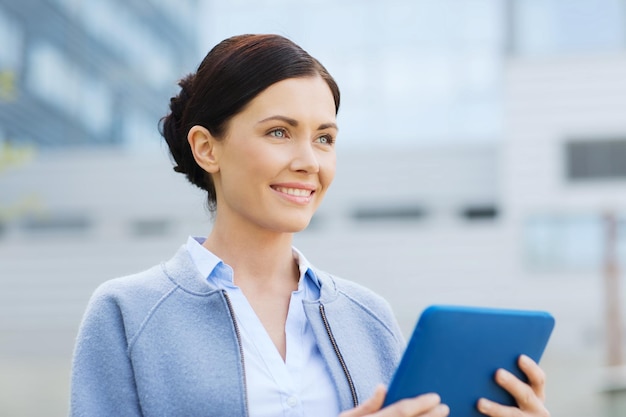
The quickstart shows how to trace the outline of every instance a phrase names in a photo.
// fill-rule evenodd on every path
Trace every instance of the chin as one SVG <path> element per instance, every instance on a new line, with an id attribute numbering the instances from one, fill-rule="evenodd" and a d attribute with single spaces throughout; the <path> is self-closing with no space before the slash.
<path id="1" fill-rule="evenodd" d="M 309 223 L 310 222 L 306 222 L 306 223 L 290 225 L 290 226 L 286 232 L 289 233 L 296 233 L 300 232 L 304 230 L 308 227 Z"/>
<path id="2" fill-rule="evenodd" d="M 305 229 L 309 226 L 311 220 L 310 216 L 304 219 L 303 218 L 291 219 L 281 219 L 284 220 L 275 225 L 275 230 L 280 231 L 284 233 L 297 233 Z"/>

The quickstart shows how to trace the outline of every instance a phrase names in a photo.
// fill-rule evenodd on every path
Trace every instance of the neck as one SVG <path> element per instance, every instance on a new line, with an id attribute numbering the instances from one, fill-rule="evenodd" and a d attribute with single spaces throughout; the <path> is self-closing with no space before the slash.
<path id="1" fill-rule="evenodd" d="M 255 286 L 264 285 L 287 285 L 291 288 L 297 285 L 298 275 L 298 269 L 293 257 L 292 249 L 293 233 L 280 233 L 263 230 L 258 230 L 253 233 L 232 228 L 225 227 L 217 221 L 203 245 L 227 264 L 233 269 L 235 282 L 238 286 L 247 285 L 253 282 Z"/>

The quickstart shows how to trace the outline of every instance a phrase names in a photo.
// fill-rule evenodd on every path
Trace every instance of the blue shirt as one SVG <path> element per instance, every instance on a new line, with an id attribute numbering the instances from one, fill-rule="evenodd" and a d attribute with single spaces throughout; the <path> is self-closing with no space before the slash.
<path id="1" fill-rule="evenodd" d="M 295 417 L 314 416 L 318 417 L 337 416 L 340 410 L 337 394 L 330 375 L 316 343 L 313 332 L 306 318 L 302 302 L 317 300 L 320 294 L 319 282 L 308 262 L 301 253 L 294 248 L 293 253 L 299 267 L 300 277 L 297 290 L 292 293 L 285 326 L 286 344 L 286 357 L 284 361 L 240 288 L 235 285 L 232 268 L 201 245 L 204 239 L 189 237 L 186 247 L 196 267 L 210 284 L 227 292 L 232 303 L 236 318 L 240 327 L 245 361 L 250 417 L 265 417 L 276 416 Z"/>

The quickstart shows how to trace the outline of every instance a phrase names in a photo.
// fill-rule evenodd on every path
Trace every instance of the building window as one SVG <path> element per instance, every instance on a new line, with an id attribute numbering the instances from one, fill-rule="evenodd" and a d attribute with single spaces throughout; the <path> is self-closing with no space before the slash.
<path id="1" fill-rule="evenodd" d="M 620 50 L 624 48 L 626 14 L 623 0 L 523 0 L 525 1 L 510 2 L 514 21 L 513 26 L 514 48 L 516 53 L 523 55 L 542 55 L 564 53 L 610 51 Z"/>
<path id="2" fill-rule="evenodd" d="M 0 7 L 0 37 L 1 41 L 0 54 L 0 102 L 5 101 L 12 101 L 16 99 L 18 94 L 18 75 L 21 67 L 23 35 L 20 27 L 13 22 L 9 16 L 5 14 Z"/>
<path id="3" fill-rule="evenodd" d="M 157 219 L 139 219 L 131 222 L 130 227 L 132 235 L 138 237 L 147 237 L 166 236 L 171 232 L 173 224 L 169 219 Z"/>
<path id="4" fill-rule="evenodd" d="M 86 0 L 82 12 L 82 19 L 84 27 L 93 36 L 121 55 L 124 59 L 133 69 L 142 74 L 144 80 L 159 88 L 163 87 L 178 75 L 176 71 L 175 62 L 171 48 L 158 34 L 152 31 L 142 22 L 141 17 L 134 14 L 128 7 L 125 2 L 105 0 Z"/>
<path id="5" fill-rule="evenodd" d="M 10 69 L 16 72 L 19 68 L 21 63 L 21 55 L 23 40 L 23 35 L 22 30 L 9 15 L 7 15 L 0 7 L 0 39 L 2 39 L 2 48 L 0 48 L 0 70 L 6 70 Z"/>
<path id="6" fill-rule="evenodd" d="M 398 205 L 396 206 L 382 206 L 360 207 L 352 211 L 352 218 L 358 221 L 410 221 L 421 220 L 427 215 L 427 211 L 424 207 L 418 206 L 408 206 Z"/>
<path id="7" fill-rule="evenodd" d="M 626 179 L 626 138 L 602 140 L 584 140 L 568 142 L 565 146 L 566 174 L 568 179 L 573 181 L 584 180 L 593 180 Z"/>
<path id="8" fill-rule="evenodd" d="M 593 214 L 540 214 L 529 217 L 524 223 L 523 234 L 524 261 L 530 271 L 537 272 L 596 272 L 602 268 L 606 253 L 606 225 L 601 214 Z M 626 261 L 626 216 L 622 215 L 619 222 L 617 244 L 618 258 Z"/>
<path id="9" fill-rule="evenodd" d="M 103 81 L 94 77 L 71 61 L 71 58 L 52 45 L 41 42 L 34 45 L 29 52 L 29 70 L 26 83 L 31 93 L 59 109 L 69 116 L 77 118 L 89 130 L 97 134 L 105 134 L 111 123 L 113 107 L 113 97 L 111 92 Z"/>
<path id="10" fill-rule="evenodd" d="M 91 228 L 92 224 L 91 219 L 84 215 L 71 213 L 48 213 L 44 215 L 34 216 L 26 216 L 21 222 L 21 228 L 28 233 L 68 233 L 73 234 L 86 232 Z"/>
<path id="11" fill-rule="evenodd" d="M 485 204 L 487 205 L 480 205 L 468 206 L 463 208 L 460 213 L 461 217 L 469 221 L 475 221 L 494 220 L 498 217 L 499 213 L 498 208 L 494 205 Z"/>

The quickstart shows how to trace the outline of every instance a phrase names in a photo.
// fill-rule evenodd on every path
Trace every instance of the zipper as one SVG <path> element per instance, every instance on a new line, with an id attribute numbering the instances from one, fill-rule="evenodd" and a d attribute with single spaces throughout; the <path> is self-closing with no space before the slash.
<path id="1" fill-rule="evenodd" d="M 334 337 L 331 330 L 330 326 L 326 317 L 324 305 L 320 303 L 320 311 L 321 317 L 334 350 L 338 358 L 340 363 L 348 382 L 352 397 L 353 401 L 353 406 L 357 407 L 359 403 L 355 387 L 353 381 L 346 364 L 340 352 Z"/>
<path id="2" fill-rule="evenodd" d="M 231 301 L 226 291 L 222 290 L 224 296 L 227 304 L 228 309 L 230 313 L 234 328 L 239 349 L 241 361 L 244 391 L 244 400 L 246 416 L 249 416 L 248 393 L 246 373 L 246 369 L 245 365 L 243 347 L 241 340 L 241 336 L 238 324 L 237 323 Z"/>

